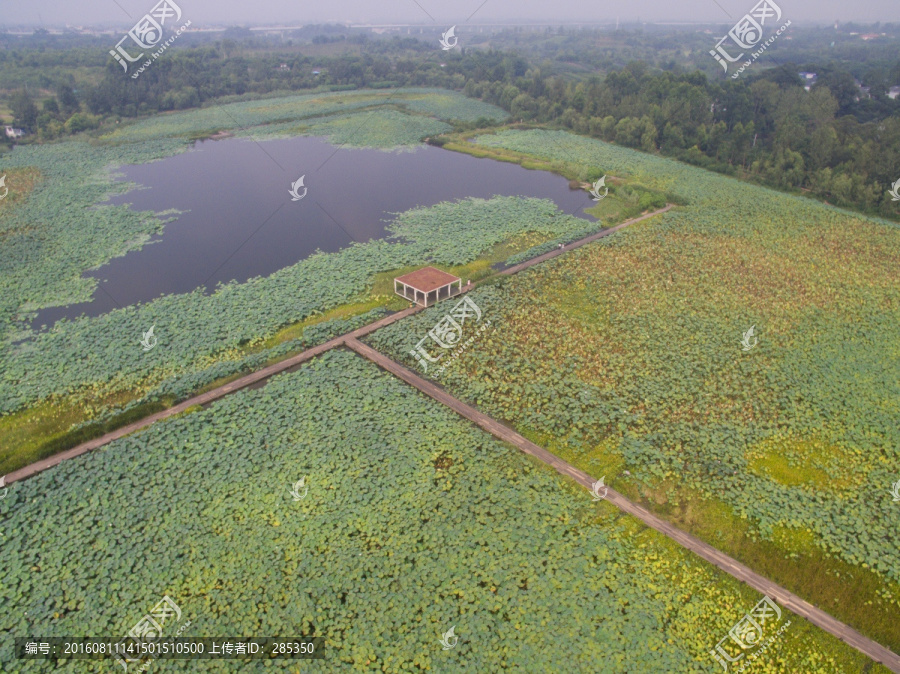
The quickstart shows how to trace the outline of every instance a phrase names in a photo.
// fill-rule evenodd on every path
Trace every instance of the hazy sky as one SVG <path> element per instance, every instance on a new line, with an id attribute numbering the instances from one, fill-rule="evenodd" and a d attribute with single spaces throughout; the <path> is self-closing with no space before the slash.
<path id="1" fill-rule="evenodd" d="M 646 22 L 675 21 L 704 21 L 729 23 L 738 19 L 755 5 L 757 0 L 629 0 L 625 2 L 584 0 L 258 0 L 173 0 L 182 8 L 185 18 L 200 26 L 204 23 L 258 24 L 267 23 L 307 24 L 331 21 L 357 23 L 431 23 L 446 25 L 498 21 L 537 20 L 559 22 L 587 21 L 598 22 L 639 19 Z M 153 7 L 157 0 L 0 0 L 0 26 L 22 24 L 56 26 L 64 24 L 83 25 L 116 23 L 129 26 Z M 899 22 L 898 0 L 775 0 L 783 10 L 785 19 L 806 23 L 821 23 L 834 21 Z"/>

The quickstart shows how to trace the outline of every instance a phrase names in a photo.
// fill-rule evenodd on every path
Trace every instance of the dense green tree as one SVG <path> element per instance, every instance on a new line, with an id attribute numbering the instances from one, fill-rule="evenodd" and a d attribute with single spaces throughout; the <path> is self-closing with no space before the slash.
<path id="1" fill-rule="evenodd" d="M 35 129 L 38 114 L 38 110 L 31 96 L 26 90 L 22 89 L 14 93 L 9 100 L 9 107 L 13 114 L 14 125 L 22 127 L 31 130 Z"/>
<path id="2" fill-rule="evenodd" d="M 223 38 L 173 49 L 133 80 L 107 55 L 107 45 L 56 51 L 44 47 L 58 37 L 41 36 L 39 49 L 23 49 L 0 35 L 0 85 L 16 92 L 6 100 L 18 124 L 48 139 L 73 129 L 84 129 L 91 115 L 68 122 L 84 105 L 92 115 L 117 118 L 199 106 L 222 97 L 321 87 L 342 88 L 428 86 L 452 88 L 506 109 L 513 119 L 551 125 L 651 152 L 661 152 L 711 169 L 728 172 L 784 188 L 800 188 L 837 203 L 873 209 L 884 215 L 897 214 L 885 190 L 900 176 L 900 101 L 887 98 L 887 88 L 900 83 L 900 63 L 890 45 L 856 44 L 839 58 L 838 46 L 823 53 L 816 34 L 793 33 L 792 49 L 798 63 L 768 68 L 761 62 L 739 79 L 723 78 L 708 53 L 707 35 L 679 33 L 678 54 L 672 52 L 672 37 L 652 34 L 599 40 L 597 31 L 567 31 L 564 35 L 507 31 L 491 36 L 489 49 L 466 48 L 436 55 L 434 45 L 406 36 L 372 40 L 342 26 L 305 26 L 290 37 L 302 42 L 351 43 L 360 47 L 321 55 L 306 55 L 251 34 L 245 29 L 230 29 Z M 93 84 L 81 84 L 78 97 L 70 64 L 74 61 L 94 68 Z M 26 72 L 28 89 L 55 91 L 55 101 L 36 108 L 20 82 Z M 802 70 L 818 73 L 818 83 L 807 93 L 798 74 Z M 684 61 L 688 49 L 703 55 L 703 59 Z M 865 94 L 857 80 L 871 89 Z"/>
<path id="3" fill-rule="evenodd" d="M 63 115 L 70 116 L 79 110 L 79 102 L 71 86 L 64 84 L 59 84 L 56 89 L 56 96 Z"/>

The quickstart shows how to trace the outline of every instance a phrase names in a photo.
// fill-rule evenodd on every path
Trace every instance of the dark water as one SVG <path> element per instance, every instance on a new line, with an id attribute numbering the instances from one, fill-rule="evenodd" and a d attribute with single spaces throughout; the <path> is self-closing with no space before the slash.
<path id="1" fill-rule="evenodd" d="M 361 149 L 338 149 L 321 138 L 302 137 L 257 143 L 242 138 L 199 142 L 192 151 L 152 163 L 122 167 L 127 179 L 145 187 L 111 199 L 110 204 L 130 203 L 135 210 L 163 211 L 174 208 L 185 212 L 151 243 L 88 274 L 101 280 L 92 302 L 42 310 L 32 325 L 50 325 L 63 317 L 104 314 L 117 306 L 146 302 L 162 294 L 189 292 L 202 286 L 212 291 L 217 283 L 265 276 L 307 257 L 317 249 L 333 253 L 355 240 L 361 242 L 384 237 L 389 213 L 470 197 L 489 198 L 495 195 L 517 195 L 552 199 L 565 212 L 591 220 L 582 210 L 594 204 L 584 190 L 570 190 L 566 179 L 548 172 L 527 170 L 513 164 L 478 158 L 426 145 L 411 152 L 389 152 Z M 292 202 L 289 192 L 292 183 L 305 174 L 306 197 Z"/>

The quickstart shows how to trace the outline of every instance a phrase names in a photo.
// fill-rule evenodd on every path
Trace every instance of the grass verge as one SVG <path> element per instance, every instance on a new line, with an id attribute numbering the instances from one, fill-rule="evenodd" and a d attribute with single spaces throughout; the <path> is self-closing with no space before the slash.
<path id="1" fill-rule="evenodd" d="M 29 408 L 0 418 L 0 476 L 87 441 L 169 407 L 178 402 L 174 399 L 143 404 L 115 416 L 106 423 L 82 425 L 109 407 L 121 406 L 139 398 L 141 394 L 136 391 L 118 391 L 87 408 L 82 400 L 77 398 L 47 400 Z M 284 327 L 267 339 L 240 347 L 237 358 L 265 351 L 286 342 L 302 337 L 306 328 L 333 319 L 348 319 L 380 307 L 395 311 L 406 308 L 409 302 L 393 294 L 393 277 L 415 270 L 417 266 L 376 274 L 367 297 L 308 317 L 302 321 Z M 441 268 L 462 278 L 477 281 L 492 275 L 492 265 L 548 239 L 547 235 L 532 232 L 519 235 L 492 247 L 468 265 Z M 247 372 L 240 372 L 217 379 L 196 391 L 192 395 L 202 394 L 244 376 Z M 301 352 L 306 346 L 269 360 L 264 365 L 270 365 Z"/>
<path id="2" fill-rule="evenodd" d="M 822 551 L 809 531 L 783 528 L 775 530 L 775 541 L 760 538 L 753 523 L 734 514 L 728 505 L 715 499 L 705 499 L 699 494 L 674 484 L 664 484 L 652 491 L 624 474 L 625 462 L 612 446 L 602 442 L 591 452 L 577 452 L 564 442 L 545 434 L 519 429 L 524 436 L 596 478 L 605 477 L 605 483 L 655 514 L 734 558 L 893 651 L 900 652 L 900 625 L 893 618 L 897 612 L 900 585 L 887 583 L 884 578 L 869 570 L 853 566 Z"/>
<path id="3" fill-rule="evenodd" d="M 150 415 L 164 410 L 174 404 L 174 398 L 138 405 L 107 420 L 73 428 L 72 427 L 85 421 L 81 407 L 73 404 L 62 406 L 49 402 L 0 419 L 0 468 L 0 474 L 6 474 L 40 460 L 69 449 Z"/>

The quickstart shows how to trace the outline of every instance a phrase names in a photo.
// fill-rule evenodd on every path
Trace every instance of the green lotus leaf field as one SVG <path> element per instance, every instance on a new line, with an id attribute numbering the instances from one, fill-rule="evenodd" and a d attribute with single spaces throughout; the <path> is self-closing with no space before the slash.
<path id="1" fill-rule="evenodd" d="M 874 637 L 898 648 L 900 633 L 891 617 L 900 609 L 900 511 L 889 490 L 900 477 L 900 301 L 900 229 L 885 221 L 863 217 L 667 160 L 561 132 L 507 131 L 478 137 L 478 143 L 583 167 L 600 166 L 617 176 L 675 194 L 687 204 L 513 277 L 474 296 L 491 320 L 492 332 L 467 350 L 439 379 L 453 394 L 506 421 L 592 475 L 610 477 L 614 486 Z M 371 335 L 370 344 L 415 369 L 419 367 L 409 352 L 443 313 L 437 308 Z M 752 326 L 756 335 L 742 347 L 743 336 Z"/>
<path id="2" fill-rule="evenodd" d="M 334 350 L 257 390 L 243 390 L 210 407 L 156 425 L 12 486 L 1 506 L 5 574 L 0 585 L 0 631 L 21 636 L 123 636 L 165 595 L 180 607 L 185 636 L 323 636 L 325 660 L 304 662 L 170 661 L 151 664 L 160 671 L 569 671 L 573 670 L 712 672 L 711 649 L 760 596 L 610 506 L 486 434 L 351 352 Z M 863 671 L 867 659 L 785 610 L 781 622 L 792 622 L 754 667 L 758 671 Z M 9 639 L 0 646 L 0 667 L 5 672 L 100 672 L 118 668 L 112 660 L 14 660 Z M 452 650 L 443 650 L 439 638 L 452 627 L 460 640 Z M 301 477 L 307 489 L 299 501 L 290 492 Z"/>

